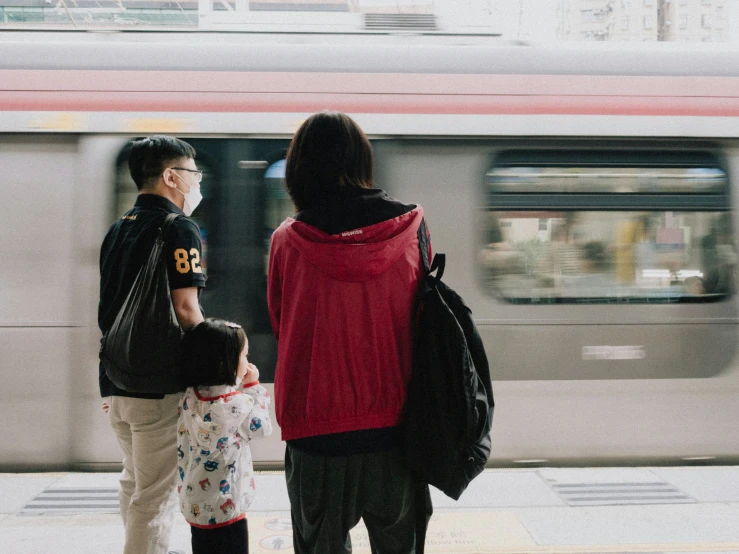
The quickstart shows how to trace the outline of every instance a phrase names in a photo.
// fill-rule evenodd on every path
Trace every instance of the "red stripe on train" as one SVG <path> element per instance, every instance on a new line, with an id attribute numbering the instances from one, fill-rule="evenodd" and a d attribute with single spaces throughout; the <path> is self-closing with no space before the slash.
<path id="1" fill-rule="evenodd" d="M 586 96 L 437 95 L 286 93 L 168 93 L 162 92 L 0 91 L 0 111 L 68 111 L 91 112 L 171 112 L 300 113 L 331 109 L 352 113 L 403 114 L 493 115 L 520 114 L 583 115 L 698 116 L 739 116 L 739 97 L 656 97 Z"/>

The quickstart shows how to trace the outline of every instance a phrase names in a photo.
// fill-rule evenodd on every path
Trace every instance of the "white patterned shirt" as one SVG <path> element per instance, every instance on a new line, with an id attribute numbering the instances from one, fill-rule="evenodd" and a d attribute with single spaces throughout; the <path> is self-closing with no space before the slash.
<path id="1" fill-rule="evenodd" d="M 255 489 L 254 474 L 249 443 L 252 438 L 271 435 L 272 428 L 269 410 L 270 395 L 258 382 L 242 386 L 219 386 L 188 388 L 180 401 L 177 447 L 178 463 L 177 487 L 181 511 L 190 525 L 202 528 L 208 528 L 225 526 L 244 518 L 246 510 L 252 501 Z"/>

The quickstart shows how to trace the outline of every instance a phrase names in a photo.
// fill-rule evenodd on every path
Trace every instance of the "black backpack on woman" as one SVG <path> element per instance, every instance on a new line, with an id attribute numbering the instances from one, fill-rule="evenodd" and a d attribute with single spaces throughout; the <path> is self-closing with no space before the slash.
<path id="1" fill-rule="evenodd" d="M 494 403 L 489 367 L 483 344 L 469 309 L 459 295 L 441 281 L 445 265 L 445 254 L 436 254 L 430 267 L 428 260 L 428 241 L 425 220 L 419 229 L 419 245 L 426 275 L 420 285 L 413 354 L 413 371 L 407 399 L 405 423 L 405 451 L 411 470 L 418 482 L 433 485 L 456 501 L 472 480 L 483 471 L 491 451 L 490 433 L 493 415 Z"/>

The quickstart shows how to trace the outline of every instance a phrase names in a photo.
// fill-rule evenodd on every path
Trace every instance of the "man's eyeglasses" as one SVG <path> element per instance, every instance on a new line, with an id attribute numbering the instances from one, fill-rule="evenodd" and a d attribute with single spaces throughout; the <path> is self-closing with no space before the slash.
<path id="1" fill-rule="evenodd" d="M 202 182 L 203 172 L 199 170 L 194 170 L 186 168 L 180 167 L 173 167 L 170 169 L 189 171 L 187 172 L 193 173 L 195 174 L 195 178 L 197 183 L 198 183 Z"/>

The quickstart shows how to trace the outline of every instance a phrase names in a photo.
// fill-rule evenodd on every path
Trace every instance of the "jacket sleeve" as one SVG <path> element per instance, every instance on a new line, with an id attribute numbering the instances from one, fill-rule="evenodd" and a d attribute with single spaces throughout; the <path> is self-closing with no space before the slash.
<path id="1" fill-rule="evenodd" d="M 280 254 L 279 249 L 276 245 L 277 243 L 277 230 L 272 236 L 270 247 L 267 293 L 268 307 L 274 337 L 279 340 L 279 332 L 281 311 L 282 293 L 282 286 L 278 260 Z"/>
<path id="2" fill-rule="evenodd" d="M 243 387 L 243 392 L 248 398 L 251 407 L 241 425 L 240 433 L 250 439 L 260 437 L 265 437 L 271 435 L 272 431 L 272 424 L 269 411 L 270 401 L 270 396 L 266 389 L 258 383 Z"/>

